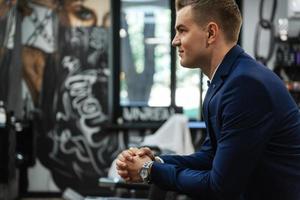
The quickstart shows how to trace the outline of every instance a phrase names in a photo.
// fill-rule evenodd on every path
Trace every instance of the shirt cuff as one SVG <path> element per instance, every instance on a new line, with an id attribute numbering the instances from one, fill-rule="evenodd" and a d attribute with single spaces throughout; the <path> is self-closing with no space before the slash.
<path id="1" fill-rule="evenodd" d="M 164 163 L 163 159 L 158 156 L 155 156 L 155 161 L 159 162 L 160 163 Z"/>

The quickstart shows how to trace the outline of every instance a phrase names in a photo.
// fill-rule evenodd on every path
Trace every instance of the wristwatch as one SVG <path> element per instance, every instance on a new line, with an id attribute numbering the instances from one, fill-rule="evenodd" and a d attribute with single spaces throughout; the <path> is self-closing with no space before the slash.
<path id="1" fill-rule="evenodd" d="M 145 162 L 139 172 L 139 174 L 142 179 L 144 183 L 150 184 L 151 180 L 150 179 L 150 174 L 151 168 L 153 164 L 154 161 L 150 160 L 152 161 L 149 161 Z"/>

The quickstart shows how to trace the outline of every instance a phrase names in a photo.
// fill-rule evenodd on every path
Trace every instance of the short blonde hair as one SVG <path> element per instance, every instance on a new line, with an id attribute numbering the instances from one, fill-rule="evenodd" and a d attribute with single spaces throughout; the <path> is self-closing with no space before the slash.
<path id="1" fill-rule="evenodd" d="M 236 4 L 235 0 L 176 0 L 176 9 L 177 11 L 187 6 L 191 6 L 193 11 L 193 15 L 195 16 L 195 20 L 202 25 L 212 20 L 216 22 L 220 27 L 223 31 L 225 35 L 225 39 L 230 42 L 237 42 L 239 35 L 242 23 L 242 19 L 240 11 L 237 4 Z"/>

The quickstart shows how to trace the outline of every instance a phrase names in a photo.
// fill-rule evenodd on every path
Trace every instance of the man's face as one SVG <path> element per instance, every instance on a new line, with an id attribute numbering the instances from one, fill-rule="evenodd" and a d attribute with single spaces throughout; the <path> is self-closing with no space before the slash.
<path id="1" fill-rule="evenodd" d="M 172 45 L 178 48 L 178 52 L 180 57 L 180 64 L 185 67 L 192 68 L 201 67 L 207 58 L 208 49 L 207 48 L 207 33 L 203 25 L 203 27 L 196 23 L 193 17 L 192 12 L 191 6 L 186 6 L 178 11 L 177 14 L 175 27 L 176 31 L 176 34 L 172 42 Z"/>

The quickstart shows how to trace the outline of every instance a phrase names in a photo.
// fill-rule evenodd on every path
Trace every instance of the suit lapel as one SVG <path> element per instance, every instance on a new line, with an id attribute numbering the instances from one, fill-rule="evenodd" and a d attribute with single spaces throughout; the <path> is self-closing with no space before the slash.
<path id="1" fill-rule="evenodd" d="M 223 80 L 221 79 L 215 82 L 216 83 L 211 83 L 204 100 L 204 114 L 205 112 L 204 116 L 208 116 L 204 118 L 208 119 L 209 117 L 208 105 L 211 99 L 219 89 L 221 86 L 223 82 Z"/>
<path id="2" fill-rule="evenodd" d="M 204 118 L 206 122 L 208 131 L 211 139 L 212 145 L 216 151 L 217 142 L 214 134 L 212 134 L 211 127 L 209 120 L 210 119 L 209 104 L 212 98 L 221 87 L 226 78 L 230 73 L 237 58 L 243 51 L 243 49 L 237 45 L 236 45 L 226 54 L 222 62 L 216 72 L 210 85 L 204 100 L 203 106 L 204 114 Z"/>

